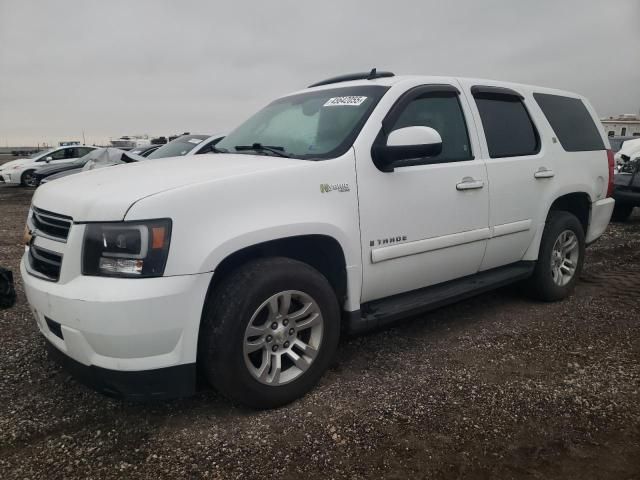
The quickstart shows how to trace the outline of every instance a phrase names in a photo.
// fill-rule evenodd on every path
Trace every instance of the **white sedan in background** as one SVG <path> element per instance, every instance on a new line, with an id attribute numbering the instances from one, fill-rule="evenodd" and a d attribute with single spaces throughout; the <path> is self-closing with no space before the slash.
<path id="1" fill-rule="evenodd" d="M 33 173 L 42 167 L 53 164 L 65 162 L 82 157 L 94 150 L 97 147 L 85 146 L 62 146 L 39 152 L 25 159 L 20 159 L 8 162 L 0 166 L 0 181 L 9 184 L 27 186 L 35 186 L 35 180 Z"/>

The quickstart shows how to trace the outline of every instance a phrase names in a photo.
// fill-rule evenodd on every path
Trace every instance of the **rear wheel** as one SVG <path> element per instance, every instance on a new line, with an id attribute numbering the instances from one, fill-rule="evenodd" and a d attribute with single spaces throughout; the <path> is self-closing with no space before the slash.
<path id="1" fill-rule="evenodd" d="M 529 280 L 529 291 L 536 298 L 546 301 L 555 301 L 560 300 L 568 296 L 574 288 L 583 266 L 585 250 L 585 244 L 583 227 L 575 215 L 565 211 L 551 211 L 548 217 L 541 242 L 539 255 L 533 275 Z"/>
<path id="2" fill-rule="evenodd" d="M 612 220 L 617 221 L 623 222 L 627 220 L 630 216 L 633 210 L 634 206 L 627 204 L 620 204 L 616 202 L 612 215 Z"/>
<path id="3" fill-rule="evenodd" d="M 33 170 L 27 170 L 22 174 L 21 179 L 21 184 L 22 186 L 31 187 L 35 187 L 37 186 L 37 182 L 34 173 L 36 172 Z"/>
<path id="4" fill-rule="evenodd" d="M 206 303 L 199 346 L 199 363 L 208 381 L 225 396 L 254 408 L 271 408 L 286 404 L 300 397 L 313 387 L 328 367 L 336 349 L 339 337 L 339 309 L 335 293 L 325 277 L 307 264 L 285 258 L 268 258 L 249 262 L 231 274 L 213 292 Z"/>

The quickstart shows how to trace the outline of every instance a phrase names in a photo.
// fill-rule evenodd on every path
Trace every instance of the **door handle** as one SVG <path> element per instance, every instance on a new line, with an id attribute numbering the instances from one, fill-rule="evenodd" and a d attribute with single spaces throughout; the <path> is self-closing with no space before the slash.
<path id="1" fill-rule="evenodd" d="M 537 172 L 534 173 L 534 178 L 539 179 L 552 178 L 556 175 L 555 174 L 552 170 L 548 169 L 545 167 L 540 167 Z"/>
<path id="2" fill-rule="evenodd" d="M 484 181 L 480 180 L 476 180 L 471 177 L 464 177 L 461 182 L 456 184 L 456 189 L 459 191 L 477 189 L 481 189 L 484 185 Z"/>

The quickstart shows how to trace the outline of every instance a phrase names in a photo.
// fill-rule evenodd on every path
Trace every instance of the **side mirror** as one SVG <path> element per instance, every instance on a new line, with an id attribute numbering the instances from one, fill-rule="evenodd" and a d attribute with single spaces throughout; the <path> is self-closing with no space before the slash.
<path id="1" fill-rule="evenodd" d="M 395 130 L 388 135 L 386 145 L 380 145 L 374 146 L 372 152 L 376 166 L 381 170 L 387 172 L 392 172 L 396 167 L 403 166 L 418 165 L 422 163 L 419 160 L 425 157 L 430 157 L 438 155 L 442 150 L 442 139 L 439 133 L 434 129 L 430 127 L 420 126 L 411 126 Z M 414 162 L 405 162 L 413 159 L 417 160 Z"/>
<path id="2" fill-rule="evenodd" d="M 51 158 L 53 157 L 49 156 L 45 158 L 45 162 L 48 163 L 53 159 Z"/>

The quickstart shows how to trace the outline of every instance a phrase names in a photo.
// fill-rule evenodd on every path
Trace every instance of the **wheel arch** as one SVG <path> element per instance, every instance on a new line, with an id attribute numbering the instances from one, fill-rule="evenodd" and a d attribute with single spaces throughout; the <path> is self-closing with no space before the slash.
<path id="1" fill-rule="evenodd" d="M 197 339 L 197 351 L 201 350 L 201 341 L 202 325 L 206 311 L 205 307 L 215 293 L 216 289 L 227 276 L 240 266 L 254 259 L 272 257 L 284 257 L 294 259 L 308 264 L 315 268 L 328 280 L 335 293 L 341 309 L 348 294 L 347 261 L 343 247 L 337 239 L 332 236 L 324 234 L 302 234 L 266 240 L 242 247 L 228 254 L 217 263 L 206 294 L 203 306 L 202 317 L 199 322 Z"/>
<path id="2" fill-rule="evenodd" d="M 566 211 L 575 215 L 582 225 L 584 233 L 586 234 L 588 230 L 591 210 L 591 199 L 588 193 L 584 192 L 574 192 L 562 195 L 555 199 L 550 206 L 547 215 L 547 219 L 550 212 L 559 210 Z"/>
<path id="3" fill-rule="evenodd" d="M 225 256 L 215 267 L 210 289 L 211 290 L 231 272 L 248 261 L 259 258 L 274 257 L 286 257 L 306 263 L 314 268 L 327 278 L 335 292 L 341 306 L 347 294 L 347 262 L 345 253 L 339 241 L 331 236 L 323 234 L 304 234 L 267 240 L 241 248 Z"/>
<path id="4" fill-rule="evenodd" d="M 561 194 L 554 198 L 550 203 L 543 221 L 537 227 L 536 235 L 525 253 L 523 260 L 530 261 L 535 261 L 538 257 L 542 236 L 547 219 L 552 211 L 567 211 L 575 215 L 582 225 L 586 237 L 590 221 L 591 207 L 591 196 L 585 191 L 579 190 Z"/>

